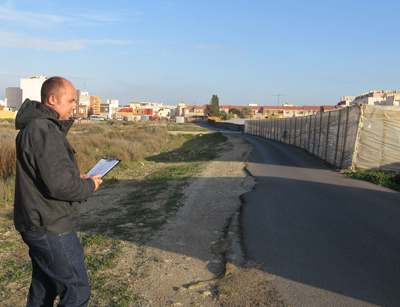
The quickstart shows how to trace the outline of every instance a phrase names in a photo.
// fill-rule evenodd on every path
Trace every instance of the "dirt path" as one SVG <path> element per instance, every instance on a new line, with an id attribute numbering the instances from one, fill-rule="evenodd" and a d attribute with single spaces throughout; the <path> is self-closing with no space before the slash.
<path id="1" fill-rule="evenodd" d="M 132 290 L 140 298 L 129 306 L 285 306 L 282 299 L 270 282 L 275 277 L 257 269 L 256 265 L 245 263 L 241 253 L 238 235 L 237 215 L 241 205 L 240 195 L 253 189 L 255 183 L 252 177 L 246 175 L 245 166 L 252 149 L 250 145 L 241 139 L 233 136 L 227 136 L 232 145 L 232 150 L 226 152 L 219 158 L 206 164 L 205 170 L 192 180 L 184 192 L 183 206 L 175 216 L 169 219 L 165 227 L 153 237 L 150 243 L 140 246 L 136 243 L 124 240 L 123 245 L 124 253 L 114 270 L 125 273 L 125 282 L 131 285 Z M 85 205 L 86 214 L 93 211 L 95 206 L 99 206 L 100 199 L 104 203 L 110 203 L 110 189 L 105 189 Z M 113 190 L 114 195 L 122 195 L 127 188 L 126 184 Z"/>

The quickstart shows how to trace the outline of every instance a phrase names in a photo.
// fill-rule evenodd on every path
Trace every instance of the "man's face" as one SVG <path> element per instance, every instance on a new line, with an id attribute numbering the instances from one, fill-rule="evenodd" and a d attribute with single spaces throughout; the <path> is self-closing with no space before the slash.
<path id="1" fill-rule="evenodd" d="M 64 89 L 59 94 L 55 96 L 54 104 L 52 106 L 55 111 L 59 114 L 59 120 L 68 120 L 72 111 L 76 109 L 76 107 L 75 103 L 77 98 L 76 93 L 75 87 L 69 81 L 65 80 L 64 81 Z"/>

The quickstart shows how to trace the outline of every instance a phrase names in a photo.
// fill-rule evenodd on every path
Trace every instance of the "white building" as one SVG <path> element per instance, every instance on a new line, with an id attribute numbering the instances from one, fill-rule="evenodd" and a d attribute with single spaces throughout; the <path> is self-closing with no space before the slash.
<path id="1" fill-rule="evenodd" d="M 182 102 L 179 102 L 178 107 L 178 112 L 172 116 L 170 117 L 183 116 L 184 116 L 184 110 L 185 106 L 186 106 L 184 101 L 180 101 Z"/>
<path id="2" fill-rule="evenodd" d="M 394 94 L 394 95 L 387 97 L 386 100 L 381 101 L 380 105 L 387 106 L 400 106 L 400 94 Z"/>
<path id="3" fill-rule="evenodd" d="M 363 97 L 355 100 L 351 103 L 352 105 L 360 103 L 362 104 L 373 105 L 380 105 L 383 100 L 385 100 L 385 98 L 383 97 Z"/>
<path id="4" fill-rule="evenodd" d="M 90 105 L 90 97 L 89 92 L 80 92 L 79 99 L 79 105 L 91 106 Z M 80 111 L 79 113 L 81 113 Z M 84 113 L 83 111 L 82 113 Z"/>
<path id="5" fill-rule="evenodd" d="M 107 99 L 107 103 L 105 104 L 101 104 L 100 109 L 100 114 L 106 118 L 110 118 L 108 119 L 114 118 L 113 114 L 115 115 L 119 107 L 119 105 L 118 107 L 119 101 L 114 99 Z"/>
<path id="6" fill-rule="evenodd" d="M 170 116 L 168 116 L 166 117 L 175 118 L 177 116 L 179 116 L 179 107 L 176 105 L 167 105 L 165 106 L 164 107 L 164 108 L 168 108 L 170 112 Z"/>
<path id="7" fill-rule="evenodd" d="M 26 100 L 25 99 L 29 98 L 31 100 L 41 101 L 41 96 L 40 94 L 42 85 L 47 78 L 44 76 L 32 76 L 28 79 L 29 78 L 22 78 L 20 81 L 20 88 L 22 91 L 22 102 Z"/>
<path id="8" fill-rule="evenodd" d="M 356 99 L 356 96 L 345 96 L 341 97 L 341 102 L 344 102 L 345 105 L 348 106 Z"/>
<path id="9" fill-rule="evenodd" d="M 373 90 L 363 94 L 355 97 L 355 99 L 349 104 L 353 105 L 356 104 L 379 105 L 393 105 L 397 102 L 395 102 L 396 98 L 391 98 L 388 100 L 386 99 L 392 96 L 397 96 L 398 98 L 399 94 L 398 95 L 397 91 L 392 91 L 394 92 L 384 90 L 380 91 Z"/>

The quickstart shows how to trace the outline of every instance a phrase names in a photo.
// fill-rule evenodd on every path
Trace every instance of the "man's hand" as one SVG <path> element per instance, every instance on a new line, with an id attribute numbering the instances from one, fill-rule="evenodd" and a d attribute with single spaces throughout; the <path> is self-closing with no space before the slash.
<path id="1" fill-rule="evenodd" d="M 94 190 L 95 192 L 103 181 L 101 178 L 101 174 L 96 174 L 98 175 L 95 175 L 89 178 L 90 179 L 92 179 L 93 180 L 95 184 L 95 188 Z"/>

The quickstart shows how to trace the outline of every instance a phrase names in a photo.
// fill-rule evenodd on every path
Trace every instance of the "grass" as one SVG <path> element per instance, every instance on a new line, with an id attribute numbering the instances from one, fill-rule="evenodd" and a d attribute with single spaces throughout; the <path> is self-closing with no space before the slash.
<path id="1" fill-rule="evenodd" d="M 5 243 L 0 243 L 0 249 L 5 249 L 9 247 L 12 247 L 17 243 L 13 242 L 3 242 Z"/>
<path id="2" fill-rule="evenodd" d="M 205 162 L 213 159 L 225 148 L 218 146 L 226 141 L 226 137 L 219 133 L 200 136 L 190 135 L 182 135 L 171 138 L 168 146 L 177 148 L 172 150 L 147 157 L 147 163 L 162 163 L 160 167 L 156 164 L 153 171 L 143 176 L 142 180 L 131 182 L 132 190 L 127 196 L 120 200 L 114 205 L 97 213 L 104 218 L 94 219 L 87 215 L 83 216 L 84 220 L 81 226 L 81 230 L 104 234 L 121 239 L 134 241 L 141 245 L 148 242 L 154 234 L 162 228 L 170 217 L 181 208 L 184 195 L 184 189 L 190 182 L 190 178 L 199 172 Z M 144 163 L 143 168 L 147 168 Z"/>
<path id="3" fill-rule="evenodd" d="M 170 148 L 170 143 L 183 143 L 186 139 L 180 136 L 173 136 L 168 133 L 164 124 L 141 122 L 128 126 L 113 124 L 104 123 L 88 124 L 74 124 L 68 136 L 69 141 L 77 153 L 76 156 L 82 173 L 86 172 L 102 158 L 115 158 L 123 160 L 116 169 L 104 178 L 108 178 L 115 177 L 118 173 L 129 169 L 133 167 L 137 161 L 141 161 L 151 154 L 166 151 Z M 13 201 L 16 165 L 15 142 L 17 131 L 12 123 L 1 123 L 0 129 L 0 203 L 11 202 Z"/>
<path id="4" fill-rule="evenodd" d="M 31 275 L 32 268 L 31 263 L 30 261 L 23 261 L 9 260 L 11 261 L 6 261 L 1 264 L 1 266 L 3 270 L 2 274 L 0 277 L 0 283 L 1 283 L 5 282 L 3 281 L 14 282 L 20 279 L 26 279 L 30 277 Z"/>
<path id="5" fill-rule="evenodd" d="M 182 146 L 172 150 L 167 149 L 167 150 L 161 152 L 157 155 L 148 157 L 146 159 L 147 161 L 162 162 L 193 162 L 198 161 L 198 162 L 211 160 L 217 157 L 220 151 L 216 150 L 217 146 L 228 139 L 220 133 L 211 133 L 213 134 L 197 135 L 187 134 L 179 136 L 182 140 L 188 140 L 182 144 Z"/>
<path id="6" fill-rule="evenodd" d="M 377 171 L 361 170 L 348 170 L 344 172 L 346 176 L 363 180 L 371 182 L 375 184 L 389 188 L 395 190 L 400 191 L 400 172 Z"/>
<path id="7" fill-rule="evenodd" d="M 111 188 L 118 184 L 119 180 L 115 177 L 114 176 L 110 178 L 105 177 L 107 178 L 103 179 L 103 183 L 101 185 L 102 188 Z"/>
<path id="8" fill-rule="evenodd" d="M 190 135 L 169 135 L 164 125 L 137 124 L 130 126 L 122 126 L 106 124 L 101 126 L 77 125 L 75 133 L 71 133 L 70 140 L 78 154 L 78 159 L 81 169 L 87 168 L 101 157 L 114 155 L 119 158 L 123 153 L 125 162 L 118 170 L 107 175 L 100 189 L 112 190 L 121 184 L 119 177 L 121 172 L 130 178 L 132 185 L 127 197 L 120 200 L 115 208 L 90 213 L 91 218 L 83 216 L 82 226 L 77 231 L 85 251 L 85 261 L 92 290 L 91 306 L 130 306 L 143 298 L 134 291 L 134 284 L 126 278 L 127 274 L 133 278 L 145 278 L 149 274 L 146 261 L 159 262 L 163 260 L 147 256 L 142 245 L 150 240 L 181 207 L 183 203 L 184 189 L 190 182 L 190 178 L 200 171 L 205 162 L 212 160 L 229 147 L 226 142 L 226 138 L 221 134 Z M 10 190 L 7 194 L 1 188 L 0 225 L 0 302 L 6 306 L 22 306 L 26 300 L 32 270 L 27 248 L 13 226 L 12 209 L 14 177 L 12 170 L 7 180 L 0 180 L 0 185 L 7 183 Z M 136 242 L 138 251 L 133 257 L 139 260 L 131 267 L 119 266 L 126 242 Z M 8 141 L 16 137 L 11 133 Z M 10 145 L 10 150 L 16 150 Z M 14 163 L 10 158 L 10 165 Z"/>
<path id="9" fill-rule="evenodd" d="M 107 175 L 101 188 L 111 190 L 120 185 L 119 173 L 123 172 L 124 176 L 128 176 L 132 185 L 127 197 L 120 200 L 116 207 L 101 211 L 97 210 L 83 217 L 82 225 L 77 232 L 85 251 L 85 260 L 93 294 L 89 306 L 131 306 L 144 298 L 134 292 L 134 284 L 127 276 L 138 279 L 146 278 L 149 273 L 146 261 L 157 262 L 163 261 L 146 254 L 143 244 L 149 241 L 181 207 L 183 203 L 184 189 L 190 182 L 190 178 L 198 173 L 206 162 L 212 160 L 228 147 L 226 139 L 222 134 L 188 135 L 169 135 L 164 126 L 136 125 L 119 127 L 115 125 L 106 124 L 100 127 L 84 125 L 78 125 L 75 135 L 71 133 L 71 142 L 79 153 L 80 167 L 106 155 L 118 154 L 128 151 L 125 163 L 118 171 Z M 6 198 L 3 193 L 0 209 L 0 302 L 6 306 L 19 306 L 24 304 L 29 287 L 31 266 L 27 248 L 14 228 L 12 218 L 12 191 Z M 138 260 L 128 268 L 119 264 L 125 252 L 124 245 L 133 243 L 137 248 L 137 252 L 131 256 Z M 13 187 L 13 176 L 7 179 Z M 84 154 L 91 154 L 90 160 Z M 138 147 L 136 152 L 132 147 Z M 114 148 L 122 145 L 126 147 Z"/>
<path id="10" fill-rule="evenodd" d="M 130 285 L 124 282 L 123 277 L 110 273 L 110 270 L 114 269 L 118 259 L 121 255 L 121 241 L 99 235 L 91 234 L 84 234 L 80 233 L 80 241 L 85 250 L 85 263 L 87 270 L 92 293 L 90 304 L 90 306 L 127 306 L 127 304 L 133 300 L 138 300 L 141 298 L 132 291 Z"/>
<path id="11" fill-rule="evenodd" d="M 173 124 L 167 125 L 166 129 L 169 131 L 191 131 L 195 132 L 209 131 L 208 129 L 201 127 L 198 126 L 192 123 L 181 123 L 177 124 Z"/>

